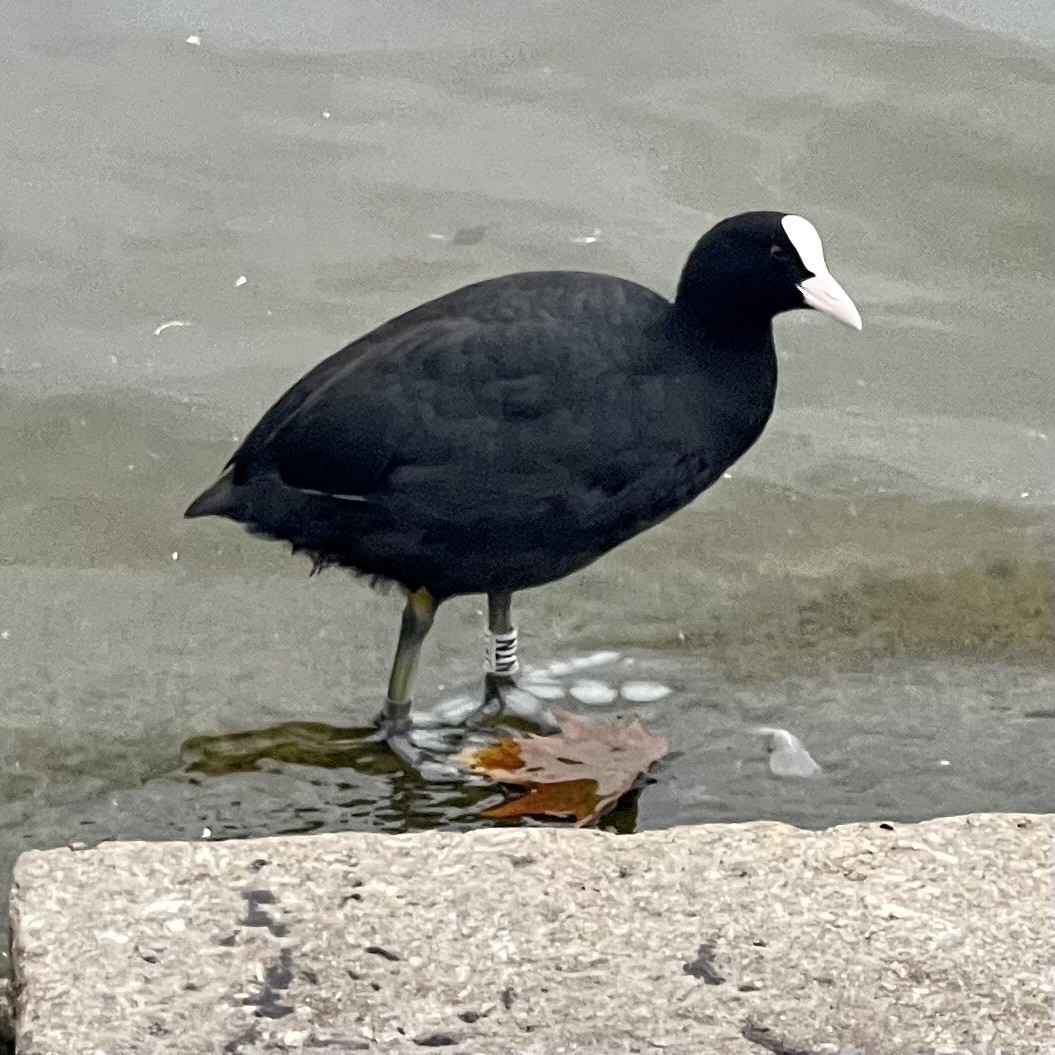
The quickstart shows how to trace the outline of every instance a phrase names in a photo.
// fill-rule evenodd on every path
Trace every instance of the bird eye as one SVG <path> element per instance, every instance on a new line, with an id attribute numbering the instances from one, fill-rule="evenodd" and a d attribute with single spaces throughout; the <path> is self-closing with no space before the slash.
<path id="1" fill-rule="evenodd" d="M 770 254 L 773 259 L 781 263 L 787 262 L 789 258 L 789 255 L 785 249 L 778 244 L 773 244 L 770 250 Z"/>

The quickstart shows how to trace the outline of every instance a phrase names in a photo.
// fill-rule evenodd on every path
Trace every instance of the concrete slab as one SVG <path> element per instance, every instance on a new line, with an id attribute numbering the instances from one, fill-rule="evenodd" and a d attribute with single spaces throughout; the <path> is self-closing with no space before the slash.
<path id="1" fill-rule="evenodd" d="M 114 843 L 89 851 L 57 850 L 24 854 L 17 864 L 12 902 L 17 1050 L 21 1052 L 106 1053 L 411 1052 L 429 1049 L 495 1053 L 619 1052 L 828 1053 L 1051 1053 L 1054 1049 L 1052 996 L 1053 905 L 1051 816 L 980 815 L 909 825 L 861 824 L 812 833 L 773 823 L 685 828 L 622 837 L 591 831 L 544 828 L 389 836 L 345 834 L 213 843 Z"/>

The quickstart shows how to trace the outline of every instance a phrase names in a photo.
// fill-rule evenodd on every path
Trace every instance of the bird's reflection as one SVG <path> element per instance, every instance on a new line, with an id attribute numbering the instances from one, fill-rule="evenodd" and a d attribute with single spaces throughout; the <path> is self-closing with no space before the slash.
<path id="1" fill-rule="evenodd" d="M 180 757 L 182 771 L 199 780 L 294 767 L 316 767 L 332 771 L 348 771 L 349 779 L 336 782 L 334 807 L 344 812 L 353 803 L 370 830 L 409 831 L 429 829 L 531 825 L 570 825 L 559 818 L 524 818 L 508 822 L 479 819 L 478 811 L 503 800 L 501 788 L 467 771 L 462 782 L 432 783 L 392 751 L 375 726 L 340 727 L 318 722 L 293 721 L 266 728 L 192 737 L 181 744 Z M 634 788 L 600 820 L 599 828 L 621 834 L 631 834 L 636 828 L 640 788 Z M 318 817 L 305 818 L 304 832 L 320 829 Z M 510 734 L 524 725 L 513 719 L 505 728 Z M 293 834 L 287 826 L 282 833 Z"/>
<path id="2" fill-rule="evenodd" d="M 338 727 L 316 722 L 293 721 L 262 729 L 193 737 L 184 742 L 180 750 L 181 762 L 187 772 L 216 776 L 258 770 L 267 762 L 317 766 L 333 769 L 349 768 L 359 773 L 380 776 L 403 772 L 407 767 L 390 751 L 374 726 Z"/>

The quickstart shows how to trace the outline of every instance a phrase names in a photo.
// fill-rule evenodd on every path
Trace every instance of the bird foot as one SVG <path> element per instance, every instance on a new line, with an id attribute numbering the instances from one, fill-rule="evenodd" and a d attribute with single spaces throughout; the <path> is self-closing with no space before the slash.
<path id="1" fill-rule="evenodd" d="M 385 737 L 386 745 L 404 764 L 429 783 L 455 783 L 461 785 L 484 785 L 487 781 L 468 770 L 456 757 L 462 752 L 480 750 L 496 742 L 498 736 L 479 730 L 446 727 L 442 728 L 411 728 L 403 732 L 391 733 Z"/>
<path id="2" fill-rule="evenodd" d="M 514 677 L 507 675 L 499 675 L 488 673 L 485 677 L 485 701 L 482 709 L 496 705 L 498 715 L 520 720 L 545 732 L 555 732 L 558 728 L 551 710 L 542 699 L 520 687 Z"/>
<path id="3" fill-rule="evenodd" d="M 483 701 L 478 703 L 467 693 L 455 696 L 438 704 L 429 712 L 414 714 L 411 721 L 415 728 L 430 729 L 449 727 L 469 729 L 484 729 L 492 727 L 502 718 L 513 718 L 537 727 L 543 731 L 555 731 L 557 727 L 549 707 L 538 697 L 520 688 L 513 676 L 488 673 L 485 676 Z"/>
<path id="4" fill-rule="evenodd" d="M 399 704 L 389 699 L 377 721 L 378 736 L 403 763 L 431 783 L 484 783 L 455 759 L 461 751 L 481 749 L 496 741 L 498 736 L 479 727 L 496 714 L 500 708 L 486 697 L 483 704 L 464 696 L 442 702 L 430 712 L 413 712 L 410 700 Z"/>
<path id="5" fill-rule="evenodd" d="M 455 757 L 465 751 L 475 751 L 494 744 L 509 732 L 494 723 L 502 716 L 514 718 L 547 732 L 556 728 L 551 712 L 540 700 L 518 688 L 512 676 L 489 674 L 485 675 L 484 696 L 482 703 L 465 693 L 444 700 L 429 711 L 414 712 L 409 701 L 397 704 L 389 699 L 378 721 L 378 734 L 400 760 L 430 782 L 470 784 L 488 782 L 468 771 Z"/>

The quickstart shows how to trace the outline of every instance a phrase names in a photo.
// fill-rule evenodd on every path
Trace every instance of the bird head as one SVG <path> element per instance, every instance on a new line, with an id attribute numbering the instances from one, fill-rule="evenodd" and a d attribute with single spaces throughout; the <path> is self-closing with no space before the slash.
<path id="1" fill-rule="evenodd" d="M 800 215 L 770 211 L 741 213 L 718 223 L 700 239 L 686 263 L 678 290 L 677 303 L 695 314 L 734 329 L 768 323 L 776 314 L 799 308 L 815 309 L 856 330 L 862 329 L 861 316 L 848 294 L 828 270 L 819 233 L 812 223 Z"/>

